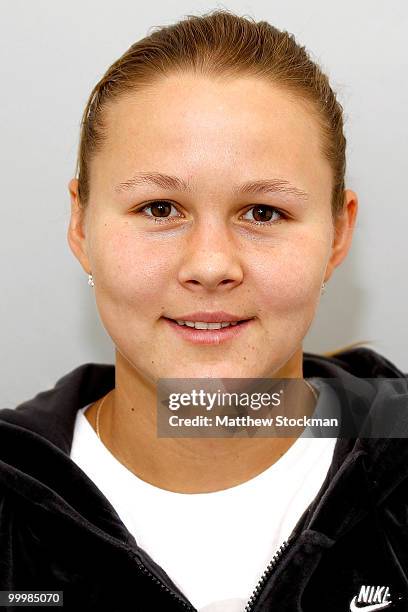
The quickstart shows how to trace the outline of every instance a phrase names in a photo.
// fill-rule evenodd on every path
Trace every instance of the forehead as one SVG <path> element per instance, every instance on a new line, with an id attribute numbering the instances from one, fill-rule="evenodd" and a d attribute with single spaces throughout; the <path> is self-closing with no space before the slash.
<path id="1" fill-rule="evenodd" d="M 120 97 L 107 108 L 105 117 L 106 139 L 96 165 L 118 178 L 135 169 L 197 173 L 208 170 L 220 175 L 236 167 L 241 175 L 243 170 L 252 176 L 261 172 L 309 181 L 319 178 L 330 181 L 331 171 L 328 162 L 323 158 L 320 126 L 311 108 L 303 101 L 281 88 L 255 77 L 213 78 L 188 74 L 178 74 L 161 78 L 153 84 Z"/>

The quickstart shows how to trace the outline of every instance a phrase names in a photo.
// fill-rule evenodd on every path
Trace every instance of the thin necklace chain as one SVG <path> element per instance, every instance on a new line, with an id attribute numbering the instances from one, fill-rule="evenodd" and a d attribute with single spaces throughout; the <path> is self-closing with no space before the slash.
<path id="1" fill-rule="evenodd" d="M 106 394 L 103 398 L 99 405 L 97 409 L 96 418 L 96 432 L 98 437 L 102 442 L 102 439 L 100 433 L 100 428 L 99 421 L 101 409 L 104 402 L 108 394 Z"/>
<path id="2" fill-rule="evenodd" d="M 318 396 L 315 389 L 308 380 L 304 379 L 303 379 L 305 383 L 311 391 L 314 396 L 315 400 L 318 401 Z"/>
<path id="3" fill-rule="evenodd" d="M 106 398 L 109 393 L 103 397 L 103 398 L 98 407 L 96 417 L 96 432 L 100 441 L 101 441 L 103 445 L 104 443 L 101 437 L 100 432 L 99 420 L 101 408 Z M 131 472 L 135 475 L 137 476 L 137 475 L 132 467 L 126 462 L 121 458 L 120 458 L 115 455 L 113 456 L 125 467 Z"/>
<path id="4" fill-rule="evenodd" d="M 102 442 L 102 439 L 100 433 L 100 426 L 99 422 L 101 409 L 106 398 L 109 393 L 104 396 L 97 409 L 96 418 L 96 432 L 98 437 Z M 315 400 L 318 401 L 318 396 L 315 389 L 314 388 L 306 379 L 303 379 L 305 383 L 310 390 L 314 396 Z"/>

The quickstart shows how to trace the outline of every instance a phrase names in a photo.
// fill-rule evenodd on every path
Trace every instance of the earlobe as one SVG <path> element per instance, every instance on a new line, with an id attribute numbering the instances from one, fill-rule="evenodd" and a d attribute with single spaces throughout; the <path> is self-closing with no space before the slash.
<path id="1" fill-rule="evenodd" d="M 71 201 L 71 213 L 67 236 L 68 242 L 71 249 L 75 256 L 81 264 L 85 272 L 89 273 L 91 268 L 87 253 L 86 245 L 85 222 L 85 217 L 84 210 L 80 203 L 78 195 L 78 180 L 74 178 L 69 181 L 68 185 Z"/>

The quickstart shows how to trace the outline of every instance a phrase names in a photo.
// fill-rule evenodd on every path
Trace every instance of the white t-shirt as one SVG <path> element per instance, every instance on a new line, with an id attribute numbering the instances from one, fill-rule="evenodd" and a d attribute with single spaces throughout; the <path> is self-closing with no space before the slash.
<path id="1" fill-rule="evenodd" d="M 326 475 L 331 462 L 336 438 L 314 438 L 301 435 L 281 458 L 259 475 L 241 484 L 221 491 L 189 494 L 173 492 L 159 488 L 140 479 L 117 460 L 99 439 L 84 414 L 88 406 L 84 406 L 77 414 L 70 457 L 90 478 L 110 502 L 136 541 L 165 571 L 196 608 L 202 612 L 243 612 L 251 595 L 268 564 L 279 547 L 289 536 L 302 513 L 315 497 Z M 319 398 L 313 417 L 318 413 L 319 406 L 328 402 L 335 412 L 338 401 L 333 389 L 318 379 L 311 378 L 314 387 L 319 389 Z"/>

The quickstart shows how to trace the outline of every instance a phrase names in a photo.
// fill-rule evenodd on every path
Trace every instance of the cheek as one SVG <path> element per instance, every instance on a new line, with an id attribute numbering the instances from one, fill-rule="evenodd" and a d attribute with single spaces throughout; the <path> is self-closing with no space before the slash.
<path id="1" fill-rule="evenodd" d="M 151 242 L 147 242 L 133 232 L 123 230 L 105 234 L 98 242 L 100 246 L 95 253 L 96 267 L 96 275 L 99 292 L 106 298 L 123 306 L 130 305 L 143 308 L 155 301 L 156 307 L 174 269 L 172 253 L 167 247 L 164 253 Z"/>
<path id="2" fill-rule="evenodd" d="M 327 243 L 299 238 L 269 251 L 256 266 L 256 282 L 259 308 L 265 309 L 265 315 L 268 311 L 276 315 L 280 313 L 285 317 L 310 309 L 314 310 L 316 298 L 319 294 L 327 257 Z"/>

